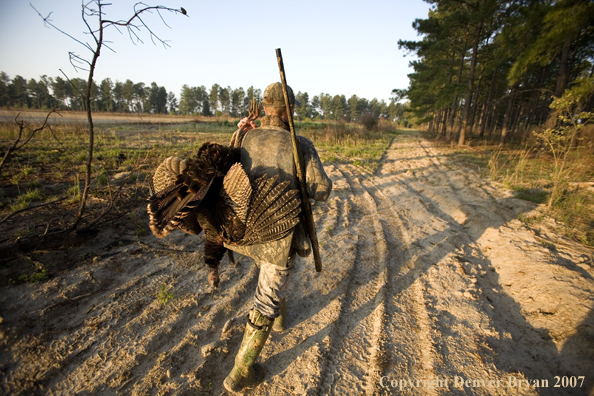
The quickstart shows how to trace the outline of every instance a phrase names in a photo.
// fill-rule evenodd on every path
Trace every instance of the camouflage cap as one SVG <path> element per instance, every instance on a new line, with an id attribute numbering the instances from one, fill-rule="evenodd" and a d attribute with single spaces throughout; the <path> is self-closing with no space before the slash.
<path id="1" fill-rule="evenodd" d="M 282 84 L 278 82 L 268 85 L 264 92 L 263 97 L 263 105 L 266 107 L 270 107 L 281 108 L 286 107 L 285 102 Z M 289 98 L 289 102 L 291 105 L 296 104 L 299 106 L 302 104 L 297 100 L 296 101 L 293 91 L 290 86 L 287 85 L 288 96 Z"/>

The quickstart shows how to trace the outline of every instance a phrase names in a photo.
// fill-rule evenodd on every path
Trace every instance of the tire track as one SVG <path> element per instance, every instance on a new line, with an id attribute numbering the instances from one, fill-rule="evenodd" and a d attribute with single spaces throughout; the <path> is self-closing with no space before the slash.
<path id="1" fill-rule="evenodd" d="M 441 150 L 418 138 L 403 136 L 393 140 L 375 174 L 353 164 L 325 165 L 335 187 L 329 201 L 313 206 L 325 272 L 316 274 L 311 258 L 298 258 L 288 291 L 288 331 L 271 335 L 260 357 L 267 371 L 265 382 L 249 395 L 457 395 L 552 394 L 546 390 L 524 387 L 520 389 L 451 386 L 454 375 L 468 380 L 549 379 L 556 375 L 580 375 L 592 366 L 584 330 L 592 322 L 591 299 L 594 282 L 591 267 L 571 259 L 575 252 L 549 251 L 513 218 L 523 211 L 522 204 L 497 190 L 475 174 L 451 165 Z M 249 261 L 221 272 L 221 286 L 214 296 L 207 293 L 206 269 L 195 264 L 202 260 L 202 240 L 175 233 L 166 245 L 180 254 L 140 254 L 125 247 L 39 285 L 7 288 L 0 337 L 8 365 L 0 386 L 4 392 L 19 394 L 53 394 L 95 393 L 116 394 L 227 395 L 221 383 L 231 369 L 241 338 L 259 270 Z M 155 299 L 160 285 L 168 285 L 175 298 L 165 306 Z M 451 379 L 447 390 L 426 385 L 435 378 Z M 23 330 L 25 338 L 13 331 L 4 333 L 5 328 Z M 406 383 L 402 389 L 390 385 L 392 381 Z M 113 241 L 110 235 L 101 246 Z M 27 331 L 27 325 L 40 330 Z"/>
<path id="2" fill-rule="evenodd" d="M 386 272 L 388 281 L 385 289 L 390 298 L 386 300 L 386 321 L 383 331 L 385 335 L 384 347 L 381 353 L 383 362 L 381 374 L 377 385 L 381 394 L 385 391 L 390 394 L 386 389 L 382 389 L 383 382 L 381 377 L 389 377 L 393 372 L 394 366 L 399 368 L 398 372 L 400 379 L 413 381 L 419 378 L 433 378 L 435 374 L 433 368 L 433 362 L 435 354 L 432 341 L 433 337 L 430 331 L 430 322 L 426 307 L 426 300 L 422 289 L 421 282 L 416 279 L 419 275 L 415 271 L 415 259 L 419 255 L 418 248 L 411 243 L 411 237 L 393 201 L 395 194 L 400 200 L 402 194 L 406 193 L 405 189 L 397 189 L 388 196 L 377 184 L 376 178 L 370 175 L 366 175 L 363 186 L 376 203 L 376 210 L 381 220 L 384 234 L 391 253 L 387 263 Z M 404 357 L 400 351 L 402 347 L 407 351 L 406 360 L 419 362 L 414 366 L 410 366 L 403 370 Z M 410 340 L 404 345 L 399 345 L 399 340 L 410 338 L 415 333 L 414 340 Z M 436 394 L 430 387 L 425 393 L 429 395 Z M 406 280 L 412 283 L 410 288 Z M 409 324 L 411 328 L 406 328 L 405 324 Z M 409 345 L 417 345 L 411 349 Z M 391 157 L 386 156 L 386 160 Z"/>
<path id="3" fill-rule="evenodd" d="M 296 269 L 291 279 L 300 279 L 289 283 L 288 304 L 289 315 L 287 332 L 278 337 L 273 334 L 261 355 L 267 367 L 267 377 L 272 378 L 253 393 L 258 395 L 318 394 L 323 383 L 330 383 L 335 374 L 333 370 L 334 365 L 332 352 L 338 339 L 338 325 L 348 293 L 352 288 L 352 284 L 354 269 L 360 259 L 359 224 L 356 218 L 357 205 L 353 203 L 353 193 L 341 174 L 334 166 L 330 165 L 326 170 L 333 182 L 335 188 L 327 203 L 314 206 L 315 218 L 320 244 L 320 251 L 324 265 L 323 274 L 318 274 L 313 271 L 313 263 L 306 263 L 311 257 L 306 260 L 297 257 Z M 292 313 L 291 304 L 299 306 L 300 315 Z M 336 261 L 334 255 L 336 251 L 341 251 L 341 260 Z M 317 291 L 326 290 L 327 294 L 321 295 Z"/>
<path id="4" fill-rule="evenodd" d="M 359 203 L 360 209 L 365 208 L 365 213 L 361 222 L 360 249 L 346 294 L 336 326 L 336 335 L 333 339 L 328 358 L 329 363 L 326 371 L 331 374 L 324 377 L 319 390 L 319 395 L 359 393 L 373 394 L 381 371 L 378 367 L 378 358 L 381 354 L 380 340 L 384 319 L 385 286 L 387 277 L 386 269 L 387 249 L 381 224 L 377 216 L 374 200 L 362 186 L 358 178 L 349 172 L 339 169 Z"/>
<path id="5" fill-rule="evenodd" d="M 474 177 L 455 170 L 444 171 L 445 165 L 421 141 L 416 140 L 407 151 L 409 158 L 391 158 L 386 169 L 381 169 L 381 184 L 374 187 L 378 196 L 384 195 L 382 186 L 393 184 L 402 187 L 398 193 L 393 192 L 386 197 L 394 209 L 394 219 L 405 217 L 407 221 L 397 221 L 403 235 L 410 234 L 408 251 L 411 257 L 407 266 L 410 270 L 397 276 L 395 294 L 404 289 L 400 303 L 409 308 L 415 320 L 420 361 L 412 363 L 413 380 L 460 377 L 465 378 L 504 378 L 504 374 L 494 364 L 488 353 L 489 347 L 485 340 L 497 333 L 488 314 L 489 308 L 481 298 L 483 286 L 471 273 L 478 272 L 474 267 L 489 269 L 475 241 L 476 235 L 482 233 L 486 224 L 503 224 L 502 220 L 493 221 L 494 216 L 488 216 L 478 211 L 477 207 L 492 207 L 494 198 L 482 189 L 478 195 L 470 183 L 478 183 Z M 403 394 L 415 394 L 460 393 L 463 389 L 451 389 L 451 383 L 448 391 L 432 387 L 410 388 L 404 389 Z M 478 394 L 499 394 L 506 391 L 481 388 L 474 391 Z M 408 211 L 399 210 L 402 202 L 422 204 Z M 443 296 L 443 300 L 431 296 Z M 410 341 L 403 348 L 410 347 Z M 453 311 L 447 307 L 457 307 Z"/>

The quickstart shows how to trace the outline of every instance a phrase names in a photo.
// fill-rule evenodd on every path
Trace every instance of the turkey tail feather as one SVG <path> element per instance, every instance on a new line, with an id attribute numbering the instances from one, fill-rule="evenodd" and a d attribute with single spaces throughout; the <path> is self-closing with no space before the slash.
<path id="1" fill-rule="evenodd" d="M 260 204 L 257 208 L 254 208 L 253 216 L 251 216 L 251 222 L 248 222 L 248 228 L 258 223 L 260 218 L 265 211 L 270 207 L 275 200 L 277 200 L 289 183 L 288 181 L 284 181 L 276 186 L 271 191 L 267 192 Z M 258 194 L 262 194 L 259 191 Z"/>
<path id="2" fill-rule="evenodd" d="M 252 191 L 251 184 L 247 175 L 243 169 L 241 163 L 237 162 L 231 167 L 227 173 L 223 181 L 223 185 L 221 189 L 221 195 L 225 201 L 233 210 L 243 224 L 246 223 Z"/>
<path id="3" fill-rule="evenodd" d="M 209 187 L 203 188 L 194 193 L 188 192 L 188 187 L 182 184 L 176 184 L 168 187 L 151 197 L 147 209 L 149 213 L 149 226 L 156 237 L 163 238 L 180 225 L 192 211 L 196 207 L 200 204 Z"/>
<path id="4" fill-rule="evenodd" d="M 256 181 L 256 195 L 252 199 L 251 207 L 247 219 L 246 226 L 250 226 L 256 220 L 254 217 L 258 211 L 258 209 L 266 197 L 268 193 L 272 188 L 278 177 L 277 175 L 269 179 L 264 175 Z"/>
<path id="5" fill-rule="evenodd" d="M 253 229 L 257 232 L 262 232 L 269 227 L 282 220 L 286 217 L 284 216 L 294 217 L 298 215 L 300 211 L 300 200 L 294 199 L 286 205 L 279 210 L 271 210 L 266 212 L 262 219 L 258 224 L 254 225 Z M 293 212 L 297 211 L 297 213 Z"/>
<path id="6" fill-rule="evenodd" d="M 184 185 L 171 185 L 149 198 L 149 204 L 147 205 L 147 209 L 149 216 L 149 226 L 154 235 L 162 239 L 174 229 L 169 226 L 169 222 L 176 215 L 178 204 L 178 192 Z"/>
<path id="7" fill-rule="evenodd" d="M 245 232 L 242 239 L 236 245 L 246 245 L 259 244 L 278 240 L 288 235 L 291 230 L 299 221 L 299 214 L 301 210 L 299 198 L 296 197 L 297 190 L 293 190 L 285 191 L 289 184 L 288 180 L 273 186 L 278 176 L 268 179 L 264 175 L 254 183 L 255 190 L 252 199 L 252 204 L 247 215 L 247 220 Z"/>

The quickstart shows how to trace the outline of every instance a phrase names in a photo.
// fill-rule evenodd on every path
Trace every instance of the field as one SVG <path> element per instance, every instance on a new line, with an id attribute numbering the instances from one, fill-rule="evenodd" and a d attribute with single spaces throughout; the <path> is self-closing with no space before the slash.
<path id="1" fill-rule="evenodd" d="M 517 183 L 505 182 L 503 160 L 493 175 L 488 165 L 494 154 L 471 153 L 435 143 L 419 131 L 382 129 L 370 132 L 351 125 L 303 124 L 297 127 L 315 141 L 334 187 L 328 202 L 313 205 L 324 272 L 315 273 L 312 258 L 298 258 L 288 291 L 288 330 L 282 334 L 272 334 L 260 358 L 267 370 L 266 380 L 252 395 L 437 395 L 442 394 L 519 395 L 593 394 L 594 382 L 594 250 L 581 240 L 587 231 L 570 232 L 572 226 L 550 217 L 545 204 L 523 199 Z M 259 272 L 249 258 L 240 257 L 237 267 L 224 258 L 219 289 L 210 290 L 203 258 L 204 238 L 176 232 L 161 241 L 150 234 L 146 212 L 147 176 L 166 155 L 190 156 L 205 140 L 227 143 L 234 129 L 232 120 L 166 120 L 149 123 L 101 123 L 97 136 L 95 183 L 84 225 L 101 218 L 83 233 L 57 234 L 57 230 L 66 227 L 76 213 L 86 143 L 83 124 L 64 123 L 44 132 L 20 150 L 2 172 L 2 218 L 18 211 L 0 224 L 4 251 L 0 260 L 0 393 L 13 395 L 48 394 L 223 395 L 222 381 L 233 365 Z M 4 129 L 2 147 L 14 138 L 14 130 Z"/>

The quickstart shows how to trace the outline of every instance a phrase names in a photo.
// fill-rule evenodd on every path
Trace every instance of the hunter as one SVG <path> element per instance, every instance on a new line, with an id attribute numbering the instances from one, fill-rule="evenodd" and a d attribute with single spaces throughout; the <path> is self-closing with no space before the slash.
<path id="1" fill-rule="evenodd" d="M 265 374 L 264 368 L 255 362 L 264 346 L 271 331 L 281 332 L 285 330 L 287 307 L 285 295 L 290 274 L 293 270 L 296 254 L 306 258 L 311 252 L 311 245 L 302 219 L 288 236 L 277 241 L 248 246 L 234 246 L 225 244 L 225 247 L 253 259 L 260 270 L 253 306 L 249 313 L 242 343 L 235 359 L 235 364 L 231 372 L 224 381 L 224 385 L 227 390 L 234 393 L 249 388 L 253 388 L 263 381 Z M 290 108 L 286 108 L 282 83 L 273 83 L 266 88 L 263 95 L 263 104 L 265 115 L 261 120 L 261 126 L 257 127 L 252 120 L 245 118 L 238 124 L 239 129 L 247 132 L 241 138 L 236 131 L 232 144 L 240 148 L 240 160 L 243 168 L 252 181 L 264 175 L 271 177 L 278 175 L 278 182 L 289 181 L 289 188 L 294 189 L 298 188 L 295 172 L 292 143 L 287 110 L 293 114 L 296 101 L 292 89 L 287 86 Z M 299 135 L 298 139 L 303 156 L 307 191 L 311 199 L 318 201 L 326 201 L 332 189 L 332 183 L 326 174 L 314 145 L 309 139 Z"/>

